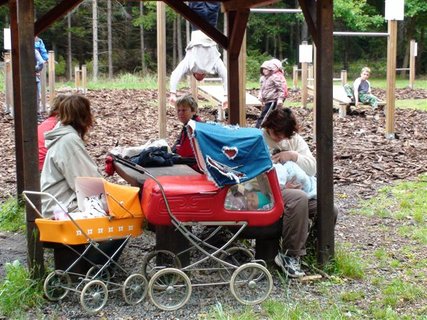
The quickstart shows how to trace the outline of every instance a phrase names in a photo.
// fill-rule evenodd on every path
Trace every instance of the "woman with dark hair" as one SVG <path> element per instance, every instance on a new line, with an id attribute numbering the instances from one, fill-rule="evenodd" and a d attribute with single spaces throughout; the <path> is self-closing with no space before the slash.
<path id="1" fill-rule="evenodd" d="M 308 198 L 307 193 L 301 190 L 301 185 L 291 180 L 282 191 L 285 207 L 283 218 L 283 223 L 281 249 L 275 258 L 275 262 L 283 271 L 287 275 L 294 278 L 304 276 L 305 274 L 300 265 L 300 257 L 306 254 L 306 250 L 305 246 L 308 235 L 309 227 L 309 219 L 315 219 L 317 211 L 317 200 Z M 299 126 L 297 119 L 290 108 L 278 108 L 271 112 L 262 125 L 265 140 L 271 150 L 273 163 L 284 163 L 288 161 L 293 161 L 309 176 L 316 176 L 316 161 L 304 139 L 298 134 Z M 337 211 L 334 207 L 334 215 L 337 216 Z"/>
<path id="2" fill-rule="evenodd" d="M 49 193 L 53 196 L 69 211 L 73 211 L 77 206 L 77 197 L 75 189 L 75 177 L 82 176 L 100 177 L 101 176 L 95 163 L 90 157 L 85 147 L 84 140 L 88 131 L 93 126 L 93 118 L 90 106 L 90 102 L 86 97 L 75 94 L 66 97 L 59 105 L 58 118 L 59 123 L 54 129 L 45 133 L 45 145 L 48 149 L 41 175 L 41 191 Z M 55 204 L 51 199 L 42 198 L 42 212 L 45 217 L 52 217 Z"/>

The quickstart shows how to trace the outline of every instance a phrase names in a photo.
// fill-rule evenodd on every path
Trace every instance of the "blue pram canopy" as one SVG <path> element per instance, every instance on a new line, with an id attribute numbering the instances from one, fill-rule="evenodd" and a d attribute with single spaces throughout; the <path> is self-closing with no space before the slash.
<path id="1" fill-rule="evenodd" d="M 255 128 L 242 128 L 238 126 L 224 125 L 211 122 L 203 123 L 190 120 L 187 126 L 189 134 L 199 167 L 220 187 L 227 185 L 241 183 L 251 179 L 273 167 L 268 148 L 263 138 L 262 131 Z"/>

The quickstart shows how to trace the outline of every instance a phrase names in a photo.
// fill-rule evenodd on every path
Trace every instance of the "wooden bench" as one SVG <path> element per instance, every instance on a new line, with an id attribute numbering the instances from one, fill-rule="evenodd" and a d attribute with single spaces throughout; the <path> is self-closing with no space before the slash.
<path id="1" fill-rule="evenodd" d="M 334 85 L 333 88 L 333 104 L 334 106 L 338 106 L 339 116 L 341 118 L 345 117 L 349 111 L 351 106 L 355 106 L 354 102 L 347 95 L 343 86 L 341 85 Z M 307 87 L 309 94 L 314 95 L 314 88 L 309 86 L 307 86 Z M 380 106 L 384 106 L 386 102 L 382 101 L 378 101 L 378 105 Z"/>

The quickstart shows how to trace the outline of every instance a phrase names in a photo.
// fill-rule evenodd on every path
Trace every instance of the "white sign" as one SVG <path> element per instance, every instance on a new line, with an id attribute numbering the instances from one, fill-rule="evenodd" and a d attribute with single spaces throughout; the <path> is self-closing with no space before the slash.
<path id="1" fill-rule="evenodd" d="M 7 50 L 11 50 L 11 37 L 10 28 L 4 28 L 4 49 Z"/>
<path id="2" fill-rule="evenodd" d="M 400 21 L 404 20 L 404 0 L 386 0 L 385 3 L 385 20 L 400 20 Z"/>
<path id="3" fill-rule="evenodd" d="M 311 45 L 303 44 L 299 46 L 299 62 L 302 63 L 312 63 L 312 58 L 313 46 Z"/>

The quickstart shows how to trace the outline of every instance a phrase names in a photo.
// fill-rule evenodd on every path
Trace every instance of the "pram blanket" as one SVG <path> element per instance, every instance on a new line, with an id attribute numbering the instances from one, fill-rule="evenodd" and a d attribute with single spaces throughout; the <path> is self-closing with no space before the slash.
<path id="1" fill-rule="evenodd" d="M 189 131 L 191 140 L 199 167 L 220 187 L 245 182 L 272 168 L 272 163 L 267 146 L 264 141 L 261 130 L 254 128 L 242 128 L 238 126 L 224 125 L 210 122 L 204 123 L 190 120 L 187 126 Z"/>

